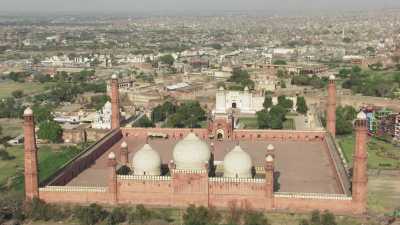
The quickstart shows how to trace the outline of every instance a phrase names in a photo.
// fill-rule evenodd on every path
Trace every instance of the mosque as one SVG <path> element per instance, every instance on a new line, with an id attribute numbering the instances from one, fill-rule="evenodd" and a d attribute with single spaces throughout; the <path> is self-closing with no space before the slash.
<path id="1" fill-rule="evenodd" d="M 335 131 L 336 88 L 334 76 L 330 77 L 328 87 L 327 130 L 304 131 L 282 130 L 256 130 L 234 129 L 231 116 L 224 114 L 215 114 L 207 128 L 191 129 L 169 128 L 128 128 L 120 127 L 118 78 L 114 75 L 111 80 L 111 128 L 110 132 L 76 157 L 45 181 L 38 183 L 38 166 L 33 113 L 28 107 L 24 113 L 25 189 L 26 199 L 38 198 L 50 203 L 71 203 L 82 204 L 95 203 L 111 205 L 124 204 L 141 204 L 157 207 L 186 207 L 191 204 L 221 208 L 226 208 L 234 204 L 245 205 L 254 209 L 270 211 L 308 212 L 317 209 L 343 214 L 361 214 L 366 211 L 367 185 L 366 151 L 367 133 L 366 115 L 361 112 L 354 121 L 356 140 L 355 153 L 351 173 L 334 141 Z M 122 175 L 118 172 L 121 167 L 129 167 L 133 173 Z"/>

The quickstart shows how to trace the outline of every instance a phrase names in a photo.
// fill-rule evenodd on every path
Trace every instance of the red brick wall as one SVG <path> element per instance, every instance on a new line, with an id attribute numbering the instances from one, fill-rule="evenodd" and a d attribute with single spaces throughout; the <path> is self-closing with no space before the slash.
<path id="1" fill-rule="evenodd" d="M 73 203 L 88 204 L 93 203 L 110 204 L 111 202 L 111 196 L 109 193 L 99 192 L 61 192 L 43 191 L 39 191 L 40 200 L 41 199 L 45 201 L 45 202 L 52 203 Z"/>
<path id="2" fill-rule="evenodd" d="M 64 168 L 57 172 L 49 180 L 49 182 L 44 182 L 48 185 L 57 186 L 62 186 L 66 184 L 70 181 L 77 175 L 90 166 L 94 163 L 96 159 L 102 155 L 117 142 L 121 139 L 122 136 L 121 131 L 117 130 L 111 132 L 105 137 L 97 142 L 92 148 L 85 152 Z"/>
<path id="3" fill-rule="evenodd" d="M 143 204 L 155 206 L 168 206 L 172 205 L 172 185 L 171 181 L 164 181 L 142 180 L 118 180 L 118 202 L 128 204 Z"/>
<path id="4" fill-rule="evenodd" d="M 321 211 L 328 210 L 334 213 L 345 214 L 353 214 L 353 205 L 351 200 L 331 200 L 309 199 L 295 198 L 275 197 L 275 209 L 280 210 L 292 212 L 309 212 L 317 209 Z"/>
<path id="5" fill-rule="evenodd" d="M 237 140 L 287 140 L 310 141 L 319 141 L 324 140 L 326 132 L 324 131 L 300 131 L 282 130 L 276 131 L 278 130 L 235 130 L 234 133 L 233 138 Z"/>
<path id="6" fill-rule="evenodd" d="M 148 135 L 148 133 L 160 133 L 167 134 L 169 139 L 180 139 L 185 137 L 192 130 L 199 137 L 204 139 L 208 138 L 208 130 L 206 129 L 195 129 L 181 128 L 183 129 L 177 128 L 122 128 L 122 133 L 124 137 L 134 136 L 137 137 L 146 138 Z"/>

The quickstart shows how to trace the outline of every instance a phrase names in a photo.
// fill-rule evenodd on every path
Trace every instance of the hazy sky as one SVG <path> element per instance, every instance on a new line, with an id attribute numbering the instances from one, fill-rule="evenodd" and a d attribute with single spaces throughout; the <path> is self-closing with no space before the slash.
<path id="1" fill-rule="evenodd" d="M 150 11 L 207 11 L 211 10 L 215 11 L 228 10 L 226 11 L 237 10 L 255 10 L 279 12 L 290 11 L 339 10 L 357 10 L 391 8 L 400 8 L 400 0 L 0 0 L 0 11 L 55 11 L 64 11 L 62 12 L 77 11 L 110 12 L 121 11 L 127 12 Z"/>

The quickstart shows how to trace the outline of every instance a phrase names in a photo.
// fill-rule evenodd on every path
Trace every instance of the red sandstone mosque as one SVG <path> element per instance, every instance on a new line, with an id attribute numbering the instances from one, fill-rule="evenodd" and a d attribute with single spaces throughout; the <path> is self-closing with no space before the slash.
<path id="1" fill-rule="evenodd" d="M 135 128 L 120 128 L 118 79 L 114 75 L 111 82 L 112 116 L 112 129 L 109 133 L 76 157 L 42 184 L 38 182 L 38 165 L 33 113 L 29 108 L 24 111 L 25 190 L 27 199 L 38 198 L 50 203 L 66 203 L 135 204 L 142 204 L 161 207 L 185 207 L 191 204 L 224 208 L 233 203 L 244 204 L 254 209 L 273 211 L 307 212 L 315 209 L 326 210 L 343 214 L 361 214 L 366 211 L 367 191 L 367 153 L 366 149 L 367 135 L 366 115 L 361 112 L 354 121 L 356 140 L 352 178 L 340 152 L 337 148 L 334 140 L 335 132 L 336 87 L 334 76 L 330 77 L 328 88 L 327 123 L 327 130 L 305 131 L 281 130 L 245 130 L 233 128 L 232 119 L 226 115 L 215 114 L 208 127 L 203 129 Z M 131 175 L 118 175 L 117 170 L 122 166 L 129 166 L 133 171 Z M 151 134 L 159 134 L 162 138 L 148 138 Z"/>

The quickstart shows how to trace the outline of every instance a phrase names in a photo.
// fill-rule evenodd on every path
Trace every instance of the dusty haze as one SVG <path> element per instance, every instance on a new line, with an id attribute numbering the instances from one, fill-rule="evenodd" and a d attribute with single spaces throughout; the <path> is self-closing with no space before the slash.
<path id="1" fill-rule="evenodd" d="M 325 10 L 329 11 L 338 10 L 367 10 L 395 8 L 400 8 L 400 0 L 0 0 L 0 11 L 15 11 L 38 12 L 81 12 L 85 11 L 92 12 L 125 12 L 180 11 L 191 11 L 195 12 L 240 10 L 247 11 L 257 10 L 258 11 L 283 12 L 294 11 L 312 11 Z"/>

